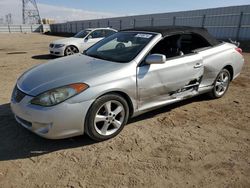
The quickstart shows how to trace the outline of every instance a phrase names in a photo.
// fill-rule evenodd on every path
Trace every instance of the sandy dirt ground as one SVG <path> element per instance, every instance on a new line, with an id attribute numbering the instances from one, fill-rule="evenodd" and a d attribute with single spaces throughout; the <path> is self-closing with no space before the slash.
<path id="1" fill-rule="evenodd" d="M 205 96 L 201 96 L 159 109 L 130 120 L 129 124 L 124 129 L 116 138 L 100 143 L 95 143 L 85 136 L 62 140 L 45 140 L 27 131 L 16 123 L 11 112 L 9 103 L 12 90 L 16 80 L 24 71 L 33 66 L 47 61 L 52 58 L 48 55 L 48 43 L 58 37 L 35 34 L 0 34 L 0 184 L 0 188 L 17 187 L 45 187 L 69 187 L 73 188 L 82 187 L 195 187 L 250 187 L 250 63 L 250 54 L 244 53 L 247 62 L 242 73 L 236 80 L 232 82 L 228 92 L 222 99 L 210 100 Z"/>

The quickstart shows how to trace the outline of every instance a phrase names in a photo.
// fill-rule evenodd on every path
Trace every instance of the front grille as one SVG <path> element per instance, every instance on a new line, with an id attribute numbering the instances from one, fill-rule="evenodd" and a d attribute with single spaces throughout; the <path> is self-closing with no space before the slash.
<path id="1" fill-rule="evenodd" d="M 17 85 L 13 91 L 12 97 L 15 101 L 19 103 L 26 95 L 26 94 L 21 91 L 17 88 Z"/>
<path id="2" fill-rule="evenodd" d="M 54 46 L 54 44 L 51 43 L 50 46 L 52 49 Z"/>

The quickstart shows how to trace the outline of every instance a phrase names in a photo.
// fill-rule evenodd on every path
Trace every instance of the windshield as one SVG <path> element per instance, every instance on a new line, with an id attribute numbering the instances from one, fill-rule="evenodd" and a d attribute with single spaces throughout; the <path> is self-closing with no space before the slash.
<path id="1" fill-rule="evenodd" d="M 91 31 L 92 30 L 84 30 L 79 32 L 73 37 L 76 38 L 83 38 L 87 36 Z"/>
<path id="2" fill-rule="evenodd" d="M 135 58 L 141 51 L 152 39 L 155 35 L 156 34 L 141 32 L 121 32 L 114 34 L 104 39 L 91 47 L 84 53 L 85 55 L 93 57 L 110 61 L 119 62 L 129 62 Z"/>

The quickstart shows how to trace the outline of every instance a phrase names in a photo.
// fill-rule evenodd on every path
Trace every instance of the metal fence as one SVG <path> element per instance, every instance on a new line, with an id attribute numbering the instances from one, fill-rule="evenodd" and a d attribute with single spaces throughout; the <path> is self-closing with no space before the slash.
<path id="1" fill-rule="evenodd" d="M 51 31 L 58 33 L 62 32 L 65 33 L 76 33 L 86 28 L 101 27 L 111 27 L 115 29 L 119 30 L 137 27 L 150 26 L 167 26 L 171 25 L 178 26 L 186 26 L 203 27 L 207 29 L 211 34 L 217 38 L 223 39 L 230 38 L 240 40 L 250 40 L 250 5 L 245 5 L 243 6 L 238 6 L 208 9 L 189 11 L 176 12 L 170 13 L 156 14 L 133 16 L 113 18 L 90 20 L 74 21 L 65 23 L 55 24 L 51 25 Z"/>
<path id="2" fill-rule="evenodd" d="M 43 32 L 50 31 L 50 27 L 49 25 L 45 25 L 38 24 L 34 25 L 0 25 L 0 33 L 22 33 L 39 32 Z"/>

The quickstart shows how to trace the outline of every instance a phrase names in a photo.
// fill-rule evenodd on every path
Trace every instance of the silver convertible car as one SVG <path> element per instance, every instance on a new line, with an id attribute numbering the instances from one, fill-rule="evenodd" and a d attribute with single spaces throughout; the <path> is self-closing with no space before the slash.
<path id="1" fill-rule="evenodd" d="M 122 130 L 128 119 L 153 109 L 205 93 L 212 98 L 221 98 L 229 88 L 229 83 L 239 75 L 244 63 L 241 49 L 231 43 L 219 42 L 208 34 L 205 29 L 188 27 L 148 27 L 122 31 L 114 34 L 95 44 L 83 53 L 50 61 L 35 67 L 27 71 L 18 79 L 11 98 L 11 107 L 18 123 L 29 130 L 43 137 L 51 139 L 57 139 L 86 134 L 95 140 L 100 141 L 114 137 Z"/>

